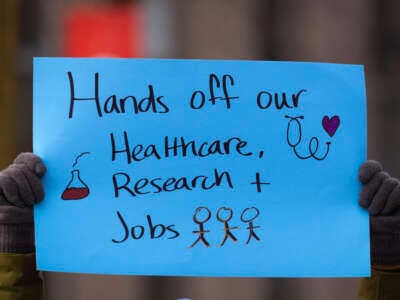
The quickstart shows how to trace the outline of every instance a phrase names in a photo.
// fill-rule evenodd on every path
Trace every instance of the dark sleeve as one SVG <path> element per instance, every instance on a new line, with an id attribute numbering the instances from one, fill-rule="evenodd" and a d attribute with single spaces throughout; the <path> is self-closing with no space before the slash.
<path id="1" fill-rule="evenodd" d="M 359 290 L 359 300 L 400 300 L 400 233 L 400 221 L 399 216 L 378 216 L 370 218 L 371 248 L 371 253 L 372 271 L 371 278 L 365 278 L 361 280 Z"/>
<path id="2" fill-rule="evenodd" d="M 0 205 L 0 300 L 42 300 L 42 281 L 36 269 L 33 221 L 33 212 L 31 208 L 20 208 L 12 206 Z"/>
<path id="3" fill-rule="evenodd" d="M 394 266 L 391 268 L 386 266 L 386 270 L 379 270 L 375 268 L 372 269 L 372 276 L 369 278 L 365 278 L 361 279 L 358 294 L 358 300 L 400 300 L 400 266 Z"/>
<path id="4" fill-rule="evenodd" d="M 42 281 L 36 269 L 35 255 L 34 253 L 26 254 L 0 253 L 0 299 L 15 300 L 42 300 Z"/>

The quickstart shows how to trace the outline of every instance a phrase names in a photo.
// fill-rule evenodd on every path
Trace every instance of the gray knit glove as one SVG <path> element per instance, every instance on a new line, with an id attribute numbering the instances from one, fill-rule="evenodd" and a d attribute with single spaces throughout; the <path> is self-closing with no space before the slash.
<path id="1" fill-rule="evenodd" d="M 390 176 L 387 172 L 383 171 L 382 165 L 376 161 L 366 161 L 361 166 L 359 170 L 359 179 L 363 186 L 359 196 L 359 204 L 368 210 L 371 216 L 370 221 L 371 253 L 371 263 L 374 265 L 400 265 L 400 184 L 399 180 Z"/>
<path id="2" fill-rule="evenodd" d="M 46 171 L 46 169 L 39 157 L 31 153 L 21 153 L 9 167 L 0 172 L 0 252 L 24 253 L 33 252 L 35 247 L 34 246 L 33 213 L 32 207 L 34 203 L 40 202 L 44 196 L 43 188 L 40 179 Z"/>

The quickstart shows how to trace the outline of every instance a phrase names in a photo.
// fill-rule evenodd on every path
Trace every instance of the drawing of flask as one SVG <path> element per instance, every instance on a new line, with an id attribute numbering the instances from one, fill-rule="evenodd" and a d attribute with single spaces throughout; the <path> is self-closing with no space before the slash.
<path id="1" fill-rule="evenodd" d="M 89 189 L 88 187 L 80 177 L 80 175 L 79 170 L 74 169 L 71 173 L 71 180 L 70 180 L 61 197 L 64 200 L 77 200 L 82 199 L 88 196 L 89 194 Z"/>

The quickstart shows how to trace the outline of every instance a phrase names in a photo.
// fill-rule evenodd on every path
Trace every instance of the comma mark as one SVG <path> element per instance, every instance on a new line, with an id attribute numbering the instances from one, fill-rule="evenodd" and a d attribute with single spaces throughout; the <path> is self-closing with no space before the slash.
<path id="1" fill-rule="evenodd" d="M 259 153 L 259 158 L 262 158 L 264 154 L 264 152 L 262 149 Z"/>

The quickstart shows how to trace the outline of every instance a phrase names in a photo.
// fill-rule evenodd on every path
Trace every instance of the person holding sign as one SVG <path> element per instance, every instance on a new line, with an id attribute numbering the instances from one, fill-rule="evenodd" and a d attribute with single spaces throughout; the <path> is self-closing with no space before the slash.
<path id="1" fill-rule="evenodd" d="M 392 177 L 384 171 L 382 165 L 375 161 L 367 161 L 359 168 L 359 179 L 363 186 L 359 198 L 359 205 L 369 210 L 370 216 L 371 257 L 372 271 L 372 277 L 363 279 L 361 281 L 359 292 L 359 300 L 366 300 L 379 299 L 391 300 L 400 299 L 400 241 L 399 237 L 400 229 L 400 184 L 399 180 Z"/>
<path id="2" fill-rule="evenodd" d="M 9 167 L 0 172 L 0 299 L 23 299 L 38 300 L 42 298 L 42 281 L 35 267 L 33 220 L 32 206 L 42 200 L 44 196 L 43 188 L 40 180 L 46 171 L 46 168 L 39 157 L 31 153 L 21 153 Z M 400 240 L 398 236 L 400 231 L 400 182 L 383 171 L 381 164 L 375 161 L 367 161 L 359 168 L 359 179 L 363 186 L 359 199 L 359 204 L 370 212 L 370 218 L 372 278 L 362 279 L 359 291 L 359 300 L 389 300 L 400 299 Z M 257 227 L 249 223 L 249 228 L 252 230 Z M 257 238 L 253 231 L 253 237 Z"/>
<path id="3" fill-rule="evenodd" d="M 42 281 L 36 268 L 35 255 L 34 236 L 33 213 L 32 206 L 42 200 L 44 196 L 43 188 L 40 179 L 46 171 L 46 169 L 40 158 L 31 153 L 21 153 L 8 168 L 0 172 L 0 299 L 5 299 L 12 300 L 21 299 L 38 300 L 42 299 Z"/>

